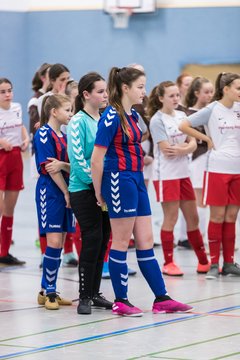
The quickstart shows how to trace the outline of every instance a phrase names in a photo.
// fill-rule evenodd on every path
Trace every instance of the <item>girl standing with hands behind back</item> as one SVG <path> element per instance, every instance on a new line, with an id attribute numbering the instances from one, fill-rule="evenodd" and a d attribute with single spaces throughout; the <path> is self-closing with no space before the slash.
<path id="1" fill-rule="evenodd" d="M 106 83 L 102 76 L 95 72 L 90 72 L 81 78 L 78 85 L 78 95 L 76 96 L 75 109 L 76 114 L 72 118 L 67 129 L 68 145 L 68 152 L 71 165 L 70 179 L 69 188 L 71 205 L 81 230 L 82 246 L 79 262 L 79 304 L 77 310 L 78 314 L 91 314 L 93 306 L 107 309 L 111 309 L 112 303 L 104 298 L 100 292 L 100 287 L 104 258 L 110 235 L 110 226 L 108 212 L 103 210 L 98 206 L 93 187 L 92 181 L 90 161 L 96 136 L 98 122 L 100 118 L 100 109 L 106 107 L 108 98 L 106 90 Z"/>
<path id="2" fill-rule="evenodd" d="M 132 109 L 133 104 L 141 104 L 145 95 L 145 86 L 146 80 L 145 73 L 137 69 L 128 67 L 121 68 L 113 67 L 109 75 L 108 86 L 109 102 L 111 106 L 107 108 L 100 119 L 92 159 L 92 175 L 96 197 L 100 206 L 104 206 L 106 202 L 108 208 L 112 232 L 112 244 L 109 256 L 109 268 L 111 279 L 115 294 L 115 300 L 113 306 L 113 314 L 127 316 L 142 316 L 143 312 L 128 301 L 128 281 L 127 252 L 130 236 L 134 234 L 137 258 L 140 269 L 154 294 L 155 298 L 152 308 L 153 313 L 159 313 L 183 311 L 189 311 L 192 307 L 173 300 L 168 296 L 159 266 L 154 254 L 150 204 L 143 176 L 143 152 L 141 146 L 141 140 L 142 132 L 138 123 L 138 114 Z"/>
<path id="3" fill-rule="evenodd" d="M 47 247 L 44 255 L 43 264 L 43 271 L 41 285 L 41 290 L 38 295 L 38 303 L 45 306 L 46 309 L 53 310 L 59 309 L 59 305 L 71 305 L 72 301 L 64 299 L 57 295 L 56 288 L 57 276 L 61 261 L 61 253 L 65 238 L 67 232 L 75 232 L 75 223 L 73 214 L 70 208 L 70 202 L 68 188 L 68 179 L 70 170 L 70 166 L 68 161 L 66 135 L 60 131 L 61 125 L 67 125 L 72 114 L 70 98 L 65 95 L 50 95 L 44 99 L 41 120 L 41 126 L 36 133 L 34 139 L 34 144 L 36 153 L 36 164 L 39 176 L 36 188 L 36 201 L 39 227 L 40 235 L 46 234 L 47 242 Z M 57 162 L 58 170 L 53 166 Z"/>
<path id="4" fill-rule="evenodd" d="M 187 134 L 207 143 L 209 151 L 205 169 L 206 169 L 204 180 L 203 203 L 210 206 L 210 219 L 208 227 L 208 232 L 209 246 L 211 261 L 211 268 L 205 277 L 208 279 L 216 279 L 219 275 L 219 268 L 220 250 L 222 244 L 223 258 L 223 262 L 222 275 L 231 275 L 240 276 L 240 266 L 234 263 L 234 253 L 236 224 L 236 220 L 240 204 L 240 111 L 240 75 L 232 73 L 220 73 L 216 79 L 214 100 L 211 104 L 192 115 L 179 126 L 180 130 Z M 204 124 L 206 135 L 193 128 Z"/>

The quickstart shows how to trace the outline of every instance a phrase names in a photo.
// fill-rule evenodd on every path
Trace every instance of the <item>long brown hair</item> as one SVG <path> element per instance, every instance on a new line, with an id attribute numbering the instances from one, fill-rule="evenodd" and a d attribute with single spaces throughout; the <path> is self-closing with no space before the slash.
<path id="1" fill-rule="evenodd" d="M 195 93 L 200 91 L 204 83 L 210 83 L 210 79 L 209 81 L 207 78 L 199 76 L 198 76 L 194 78 L 188 89 L 185 99 L 185 103 L 187 108 L 192 107 L 197 103 L 198 99 Z"/>
<path id="2" fill-rule="evenodd" d="M 222 72 L 217 76 L 215 84 L 215 92 L 212 101 L 221 100 L 224 94 L 223 95 L 223 90 L 225 86 L 231 86 L 232 82 L 237 79 L 240 79 L 240 75 L 235 73 L 228 73 Z"/>
<path id="3" fill-rule="evenodd" d="M 163 105 L 159 98 L 160 96 L 164 96 L 165 92 L 165 89 L 169 87 L 177 85 L 174 82 L 170 81 L 166 81 L 162 82 L 153 88 L 148 99 L 147 113 L 148 113 L 149 118 L 150 118 L 159 110 L 163 107 Z"/>
<path id="4" fill-rule="evenodd" d="M 129 137 L 130 135 L 128 129 L 128 124 L 122 103 L 122 98 L 123 94 L 122 89 L 122 85 L 125 84 L 131 88 L 132 83 L 137 80 L 141 76 L 145 76 L 144 72 L 132 67 L 125 67 L 121 68 L 113 67 L 110 71 L 108 79 L 108 86 L 109 104 L 115 108 L 120 118 L 120 122 L 124 133 Z"/>
<path id="5" fill-rule="evenodd" d="M 50 118 L 52 108 L 53 109 L 58 109 L 63 106 L 63 104 L 67 102 L 71 103 L 70 97 L 66 95 L 62 94 L 55 94 L 53 95 L 45 96 L 43 100 L 42 107 L 40 122 L 40 126 L 42 126 L 48 122 Z"/>

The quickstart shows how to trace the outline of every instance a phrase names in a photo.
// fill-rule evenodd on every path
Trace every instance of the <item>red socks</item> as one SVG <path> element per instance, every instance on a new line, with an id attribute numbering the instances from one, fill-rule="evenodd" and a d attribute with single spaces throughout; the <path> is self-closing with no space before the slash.
<path id="1" fill-rule="evenodd" d="M 203 265 L 208 264 L 208 261 L 204 245 L 202 236 L 199 230 L 200 229 L 198 229 L 191 231 L 187 231 L 187 234 L 189 242 L 194 250 L 199 262 L 199 263 Z"/>
<path id="2" fill-rule="evenodd" d="M 174 238 L 173 231 L 169 231 L 161 230 L 161 238 L 163 253 L 164 255 L 165 265 L 169 263 L 173 262 L 173 246 Z"/>
<path id="3" fill-rule="evenodd" d="M 223 228 L 223 224 L 221 223 L 215 223 L 211 221 L 209 223 L 208 230 L 209 248 L 210 252 L 211 262 L 213 264 L 218 264 L 219 262 L 220 252 L 220 248 L 222 241 L 222 237 L 223 231 L 222 233 Z"/>
<path id="4" fill-rule="evenodd" d="M 1 225 L 1 245 L 0 256 L 6 256 L 8 255 L 11 244 L 12 238 L 12 231 L 13 221 L 13 217 L 2 216 Z"/>
<path id="5" fill-rule="evenodd" d="M 234 223 L 225 222 L 223 223 L 222 234 L 222 242 L 223 254 L 224 262 L 231 263 L 235 262 L 234 261 L 234 255 L 235 237 L 236 233 L 235 235 L 236 224 Z"/>

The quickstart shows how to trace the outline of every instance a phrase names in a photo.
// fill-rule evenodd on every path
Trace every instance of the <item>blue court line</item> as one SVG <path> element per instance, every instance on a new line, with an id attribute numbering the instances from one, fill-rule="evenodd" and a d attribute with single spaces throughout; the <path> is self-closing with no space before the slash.
<path id="1" fill-rule="evenodd" d="M 34 349 L 18 352 L 8 354 L 0 356 L 0 359 L 8 359 L 20 356 L 28 355 L 49 350 L 53 350 L 67 346 L 69 346 L 97 340 L 101 340 L 110 337 L 117 336 L 129 333 L 136 331 L 140 331 L 160 326 L 179 322 L 193 319 L 203 317 L 207 315 L 235 310 L 240 309 L 240 306 L 234 306 L 210 311 L 203 314 L 195 314 L 182 317 L 173 319 L 140 326 L 130 328 L 97 335 L 83 338 L 66 342 L 50 345 Z"/>

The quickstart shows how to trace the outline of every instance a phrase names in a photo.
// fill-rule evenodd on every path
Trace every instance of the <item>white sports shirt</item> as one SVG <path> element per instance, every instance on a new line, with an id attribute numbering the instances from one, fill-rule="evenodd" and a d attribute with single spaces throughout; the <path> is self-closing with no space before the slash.
<path id="1" fill-rule="evenodd" d="M 183 134 L 178 128 L 181 122 L 186 119 L 186 115 L 184 112 L 175 110 L 175 116 L 171 116 L 160 111 L 157 111 L 151 119 L 150 122 L 150 129 L 154 144 L 154 153 L 153 176 L 153 180 L 169 180 L 185 178 L 189 177 L 189 167 L 188 165 L 189 161 L 188 156 L 177 156 L 173 158 L 169 158 L 165 156 L 161 151 L 159 147 L 159 143 L 163 141 L 168 141 L 170 145 L 181 144 L 186 141 L 187 135 Z"/>
<path id="2" fill-rule="evenodd" d="M 219 102 L 215 101 L 206 107 L 193 114 L 187 118 L 193 127 L 204 125 L 206 133 L 212 140 L 215 148 L 208 152 L 208 158 L 206 164 L 206 170 L 209 172 L 231 174 L 240 174 L 240 103 L 234 103 L 233 107 L 229 108 L 226 107 Z"/>
<path id="3" fill-rule="evenodd" d="M 0 138 L 6 140 L 14 146 L 21 146 L 22 142 L 22 109 L 20 104 L 18 103 L 11 103 L 10 109 L 7 110 L 0 108 Z"/>

